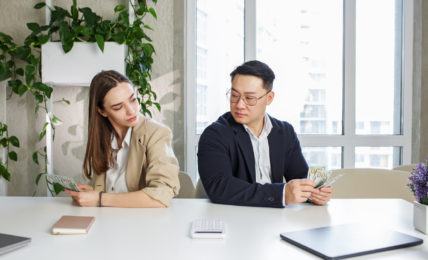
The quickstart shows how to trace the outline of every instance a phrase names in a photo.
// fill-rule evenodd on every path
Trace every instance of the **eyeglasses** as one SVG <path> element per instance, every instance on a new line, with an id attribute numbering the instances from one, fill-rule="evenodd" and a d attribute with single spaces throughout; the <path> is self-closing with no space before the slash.
<path id="1" fill-rule="evenodd" d="M 271 92 L 271 90 L 268 91 L 263 95 L 259 97 L 251 96 L 243 96 L 236 94 L 233 93 L 231 88 L 230 88 L 226 94 L 227 98 L 229 99 L 231 103 L 238 103 L 242 98 L 246 105 L 253 106 L 255 106 L 256 105 L 258 100 L 262 98 Z"/>

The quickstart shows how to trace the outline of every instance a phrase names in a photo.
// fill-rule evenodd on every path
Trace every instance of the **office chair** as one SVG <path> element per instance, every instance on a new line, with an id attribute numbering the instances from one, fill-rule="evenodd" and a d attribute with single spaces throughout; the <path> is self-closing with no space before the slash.
<path id="1" fill-rule="evenodd" d="M 410 172 L 412 169 L 416 168 L 416 165 L 418 164 L 409 164 L 407 165 L 401 165 L 394 168 L 393 169 L 393 170 L 397 170 Z"/>
<path id="2" fill-rule="evenodd" d="M 410 173 L 405 171 L 382 169 L 359 168 L 357 169 L 343 169 L 333 170 L 331 179 L 340 174 L 344 175 L 333 184 L 333 198 L 400 198 L 411 202 L 415 200 L 414 196 L 407 184 Z"/>
<path id="3" fill-rule="evenodd" d="M 184 172 L 180 171 L 179 173 L 180 189 L 179 193 L 176 198 L 194 198 L 195 196 L 195 189 L 192 181 L 188 174 Z"/>
<path id="4" fill-rule="evenodd" d="M 197 183 L 195 197 L 198 198 L 208 198 L 207 194 L 206 193 L 204 188 L 200 179 L 199 178 Z"/>

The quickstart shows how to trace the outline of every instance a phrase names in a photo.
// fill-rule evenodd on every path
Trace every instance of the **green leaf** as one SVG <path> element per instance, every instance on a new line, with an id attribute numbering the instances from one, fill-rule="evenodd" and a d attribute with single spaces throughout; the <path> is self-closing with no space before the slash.
<path id="1" fill-rule="evenodd" d="M 156 20 L 157 20 L 157 15 L 154 9 L 153 8 L 149 8 L 149 11 Z"/>
<path id="2" fill-rule="evenodd" d="M 145 25 L 144 24 L 144 28 L 148 29 L 153 31 L 153 28 L 149 27 L 151 26 Z"/>
<path id="3" fill-rule="evenodd" d="M 72 4 L 70 12 L 71 12 L 72 19 L 75 21 L 78 20 L 78 14 L 77 5 L 77 1 L 75 0 L 73 0 L 73 4 Z"/>
<path id="4" fill-rule="evenodd" d="M 37 186 L 39 182 L 41 177 L 44 173 L 42 172 L 43 173 L 39 173 L 36 178 L 36 184 Z"/>
<path id="5" fill-rule="evenodd" d="M 24 60 L 30 55 L 31 51 L 29 47 L 18 47 L 16 51 L 17 56 L 21 59 Z"/>
<path id="6" fill-rule="evenodd" d="M 22 84 L 22 86 L 21 84 L 18 88 L 17 94 L 20 96 L 22 96 L 28 89 L 28 87 L 27 86 Z"/>
<path id="7" fill-rule="evenodd" d="M 57 125 L 55 126 L 60 125 L 64 122 L 63 121 L 54 115 L 53 115 L 52 119 L 50 120 L 52 120 L 52 124 Z"/>
<path id="8" fill-rule="evenodd" d="M 65 53 L 67 53 L 71 50 L 73 46 L 73 42 L 63 42 L 62 45 L 62 47 Z"/>
<path id="9" fill-rule="evenodd" d="M 95 14 L 90 8 L 86 7 L 84 8 L 79 8 L 79 10 L 83 13 L 84 19 L 84 20 L 88 26 L 94 26 L 98 20 L 99 21 L 101 18 L 101 17 Z"/>
<path id="10" fill-rule="evenodd" d="M 93 31 L 91 28 L 87 27 L 83 27 L 83 29 L 81 31 L 82 34 L 86 36 L 92 35 Z"/>
<path id="11" fill-rule="evenodd" d="M 26 65 L 25 68 L 25 80 L 27 85 L 29 85 L 34 78 L 35 76 L 35 67 L 32 65 Z"/>
<path id="12" fill-rule="evenodd" d="M 0 81 L 3 81 L 11 77 L 12 74 L 10 70 L 6 68 L 3 64 L 0 64 Z"/>
<path id="13" fill-rule="evenodd" d="M 46 129 L 49 124 L 48 122 L 45 122 L 42 129 L 45 130 L 46 130 Z"/>
<path id="14" fill-rule="evenodd" d="M 17 79 L 18 80 L 12 80 L 8 81 L 8 86 L 12 88 L 17 87 L 18 87 L 23 84 L 22 83 L 21 81 Z"/>
<path id="15" fill-rule="evenodd" d="M 15 136 L 10 136 L 12 137 L 8 137 L 10 138 L 8 139 L 11 144 L 16 147 L 19 147 L 20 146 L 19 139 Z"/>
<path id="16" fill-rule="evenodd" d="M 73 35 L 71 32 L 67 22 L 63 21 L 60 23 L 60 27 L 59 32 L 62 45 L 64 52 L 67 53 L 72 49 L 73 45 Z"/>
<path id="17" fill-rule="evenodd" d="M 125 9 L 127 7 L 124 5 L 117 5 L 116 7 L 115 5 L 114 12 L 119 12 Z"/>
<path id="18" fill-rule="evenodd" d="M 42 45 L 49 41 L 50 36 L 49 35 L 45 35 L 43 34 L 39 36 L 39 41 L 41 45 Z"/>
<path id="19" fill-rule="evenodd" d="M 119 32 L 113 35 L 112 36 L 113 40 L 119 44 L 123 44 L 125 40 L 125 32 Z"/>
<path id="20" fill-rule="evenodd" d="M 67 103 L 65 104 L 69 105 L 72 103 L 70 101 L 64 98 L 63 98 L 60 100 L 55 101 L 55 103 L 62 102 Z"/>
<path id="21" fill-rule="evenodd" d="M 39 165 L 38 156 L 38 152 L 37 151 L 33 153 L 32 156 L 33 162 L 37 164 L 38 165 Z"/>
<path id="22" fill-rule="evenodd" d="M 26 25 L 28 26 L 26 27 L 32 31 L 37 33 L 39 29 L 40 26 L 36 23 L 27 23 Z"/>
<path id="23" fill-rule="evenodd" d="M 40 9 L 45 6 L 46 6 L 46 3 L 44 2 L 40 2 L 38 3 L 33 7 L 36 9 Z"/>
<path id="24" fill-rule="evenodd" d="M 157 107 L 158 111 L 161 112 L 161 107 L 159 103 L 156 102 L 152 103 Z"/>
<path id="25" fill-rule="evenodd" d="M 10 171 L 7 169 L 6 169 L 4 165 L 0 162 L 0 176 L 1 176 L 7 180 L 8 181 L 10 181 Z"/>
<path id="26" fill-rule="evenodd" d="M 95 35 L 96 41 L 98 46 L 103 53 L 104 50 L 104 39 L 101 35 L 97 34 Z"/>
<path id="27" fill-rule="evenodd" d="M 24 74 L 24 70 L 22 68 L 18 68 L 15 72 L 17 72 L 15 73 L 21 76 L 25 75 Z"/>
<path id="28" fill-rule="evenodd" d="M 12 68 L 15 64 L 12 60 L 8 60 L 10 61 L 6 62 L 6 67 L 8 68 Z"/>
<path id="29" fill-rule="evenodd" d="M 127 11 L 125 10 L 126 11 L 122 11 L 119 15 L 119 20 L 122 20 L 125 25 L 125 26 L 129 26 L 129 16 Z"/>
<path id="30" fill-rule="evenodd" d="M 16 152 L 12 151 L 11 150 L 8 155 L 11 160 L 16 161 L 17 161 L 17 156 Z"/>
<path id="31" fill-rule="evenodd" d="M 53 187 L 56 195 L 57 195 L 61 192 L 65 190 L 64 186 L 63 186 L 60 184 L 56 182 L 54 184 L 53 182 Z"/>
<path id="32" fill-rule="evenodd" d="M 40 93 L 35 93 L 34 98 L 35 96 L 35 100 L 39 103 L 43 103 L 44 100 L 43 95 L 39 94 Z"/>
<path id="33" fill-rule="evenodd" d="M 51 94 L 53 90 L 53 88 L 45 84 L 40 82 L 37 82 L 33 84 L 33 87 L 38 90 L 41 91 L 49 98 L 51 97 Z"/>
<path id="34" fill-rule="evenodd" d="M 2 138 L 1 140 L 0 138 L 0 145 L 4 147 L 7 147 L 8 145 L 8 140 L 6 138 Z"/>
<path id="35" fill-rule="evenodd" d="M 40 133 L 39 137 L 39 141 L 41 141 L 44 137 L 46 134 L 46 130 L 44 130 Z"/>
<path id="36" fill-rule="evenodd" d="M 142 15 L 146 12 L 147 12 L 147 8 L 143 7 L 141 7 L 135 12 L 136 14 L 141 16 Z"/>

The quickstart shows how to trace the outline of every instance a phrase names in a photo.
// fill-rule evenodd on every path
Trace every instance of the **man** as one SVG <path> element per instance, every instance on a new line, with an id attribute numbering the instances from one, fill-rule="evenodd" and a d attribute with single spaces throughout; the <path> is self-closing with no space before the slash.
<path id="1" fill-rule="evenodd" d="M 230 100 L 230 111 L 221 116 L 218 120 L 205 129 L 199 140 L 198 157 L 198 167 L 201 180 L 208 196 L 215 203 L 251 206 L 278 207 L 304 202 L 310 199 L 314 204 L 323 205 L 329 201 L 332 195 L 332 187 L 327 187 L 315 190 L 313 181 L 306 179 L 308 166 L 302 154 L 300 145 L 293 128 L 290 124 L 271 117 L 265 112 L 267 106 L 271 104 L 275 96 L 272 89 L 275 76 L 272 70 L 265 64 L 259 61 L 249 61 L 238 67 L 230 74 L 232 85 L 227 95 Z M 283 177 L 287 183 L 283 184 Z"/>

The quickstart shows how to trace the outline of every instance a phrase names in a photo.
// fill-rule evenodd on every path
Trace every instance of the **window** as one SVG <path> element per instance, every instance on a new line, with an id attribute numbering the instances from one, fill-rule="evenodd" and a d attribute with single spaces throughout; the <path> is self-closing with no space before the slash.
<path id="1" fill-rule="evenodd" d="M 278 119 L 290 122 L 294 127 L 301 143 L 304 155 L 310 165 L 331 168 L 375 167 L 390 168 L 401 163 L 410 163 L 411 137 L 412 19 L 413 1 L 394 0 L 308 0 L 294 1 L 272 0 L 236 0 L 230 1 L 188 0 L 187 43 L 187 147 L 186 170 L 197 178 L 195 147 L 204 128 L 229 109 L 225 94 L 230 85 L 230 71 L 245 60 L 258 59 L 267 63 L 274 71 L 276 75 L 273 89 L 276 93 L 274 102 L 268 107 L 267 112 Z"/>

